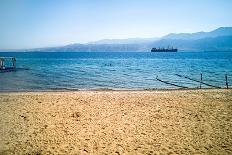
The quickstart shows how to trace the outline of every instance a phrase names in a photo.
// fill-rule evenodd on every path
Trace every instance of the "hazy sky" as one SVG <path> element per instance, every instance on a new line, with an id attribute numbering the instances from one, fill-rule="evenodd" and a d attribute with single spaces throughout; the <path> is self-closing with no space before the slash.
<path id="1" fill-rule="evenodd" d="M 171 32 L 186 32 L 209 31 L 222 26 L 232 26 L 232 0 L 0 0 L 0 49 L 30 48 L 37 47 L 42 47 L 62 45 L 73 43 L 81 43 L 103 39 L 126 38 L 132 38 L 137 37 L 141 38 L 158 37 L 162 36 Z"/>

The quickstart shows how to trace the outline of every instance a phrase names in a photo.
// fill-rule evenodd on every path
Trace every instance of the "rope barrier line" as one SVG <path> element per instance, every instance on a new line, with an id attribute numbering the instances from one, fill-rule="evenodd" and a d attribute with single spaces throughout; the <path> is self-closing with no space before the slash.
<path id="1" fill-rule="evenodd" d="M 190 87 L 182 86 L 178 85 L 167 81 L 164 81 L 160 79 L 159 80 L 157 76 L 156 79 L 157 80 L 163 83 L 174 86 L 182 88 L 188 88 Z"/>
<path id="2" fill-rule="evenodd" d="M 188 79 L 192 81 L 198 82 L 205 85 L 216 88 L 220 88 L 222 87 L 212 85 L 198 80 L 190 78 L 190 77 L 185 76 L 177 74 L 174 75 Z"/>

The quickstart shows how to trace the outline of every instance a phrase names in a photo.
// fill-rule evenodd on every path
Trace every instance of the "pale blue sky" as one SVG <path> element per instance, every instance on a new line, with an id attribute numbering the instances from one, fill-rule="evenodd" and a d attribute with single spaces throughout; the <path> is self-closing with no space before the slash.
<path id="1" fill-rule="evenodd" d="M 83 43 L 103 39 L 109 39 L 132 38 L 136 37 L 141 38 L 159 37 L 167 34 L 171 32 L 187 32 L 210 31 L 219 27 L 232 26 L 232 15 L 231 11 L 232 5 L 232 0 L 0 0 L 0 49 L 6 49 L 29 48 L 55 46 L 64 45 L 72 43 Z"/>

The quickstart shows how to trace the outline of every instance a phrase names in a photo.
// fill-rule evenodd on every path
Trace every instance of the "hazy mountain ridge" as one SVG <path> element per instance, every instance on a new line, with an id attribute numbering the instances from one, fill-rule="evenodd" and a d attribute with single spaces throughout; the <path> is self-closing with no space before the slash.
<path id="1" fill-rule="evenodd" d="M 172 46 L 177 48 L 181 51 L 232 51 L 232 27 L 222 27 L 210 32 L 185 33 L 181 33 L 177 34 L 171 33 L 159 39 L 155 38 L 141 38 L 119 39 L 109 39 L 101 40 L 94 42 L 90 42 L 86 44 L 72 44 L 61 47 L 41 48 L 25 50 L 28 51 L 51 52 L 149 52 L 152 47 L 170 47 Z"/>
<path id="2" fill-rule="evenodd" d="M 180 50 L 185 51 L 232 51 L 232 35 L 230 36 L 223 36 L 211 38 L 205 38 L 194 40 L 173 39 L 163 39 L 153 43 L 152 46 L 155 47 L 166 47 L 171 45 L 172 46 L 176 47 Z"/>
<path id="3" fill-rule="evenodd" d="M 161 38 L 130 38 L 126 39 L 105 39 L 97 41 L 87 43 L 90 44 L 137 44 L 150 43 L 156 40 L 158 40 Z"/>
<path id="4" fill-rule="evenodd" d="M 194 40 L 206 38 L 212 38 L 224 36 L 232 36 L 232 27 L 221 27 L 217 29 L 210 32 L 204 32 L 188 33 L 171 33 L 161 38 L 164 39 L 175 39 L 190 40 Z"/>

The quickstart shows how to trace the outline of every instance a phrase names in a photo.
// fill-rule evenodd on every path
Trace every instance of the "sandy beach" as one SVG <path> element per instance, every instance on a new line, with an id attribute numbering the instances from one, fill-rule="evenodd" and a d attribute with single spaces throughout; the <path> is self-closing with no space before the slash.
<path id="1" fill-rule="evenodd" d="M 209 89 L 207 90 L 174 90 L 140 91 L 81 91 L 59 92 L 34 92 L 0 93 L 0 154 L 30 154 L 34 155 L 45 154 L 137 154 L 232 154 L 232 90 L 218 89 Z"/>

